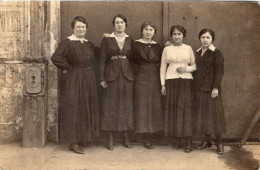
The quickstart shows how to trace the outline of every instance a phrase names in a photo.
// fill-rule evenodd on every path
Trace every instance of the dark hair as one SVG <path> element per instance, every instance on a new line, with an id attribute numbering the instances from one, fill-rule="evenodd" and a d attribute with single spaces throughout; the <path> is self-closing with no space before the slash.
<path id="1" fill-rule="evenodd" d="M 115 26 L 115 22 L 116 18 L 121 18 L 125 23 L 127 27 L 127 18 L 123 15 L 119 14 L 117 15 L 113 18 L 112 24 L 113 22 L 113 26 Z"/>
<path id="2" fill-rule="evenodd" d="M 172 33 L 173 33 L 175 29 L 179 31 L 183 34 L 183 38 L 185 38 L 186 34 L 186 30 L 183 26 L 179 25 L 174 25 L 171 27 L 170 34 L 172 38 Z"/>
<path id="3" fill-rule="evenodd" d="M 212 38 L 212 43 L 215 39 L 215 35 L 214 31 L 208 28 L 206 28 L 202 29 L 199 33 L 199 39 L 200 39 L 202 35 L 208 32 L 211 36 Z"/>
<path id="4" fill-rule="evenodd" d="M 141 26 L 141 36 L 144 29 L 145 28 L 149 26 L 150 26 L 154 29 L 154 33 L 158 32 L 157 31 L 157 26 L 151 22 L 149 21 L 145 21 Z"/>
<path id="5" fill-rule="evenodd" d="M 84 17 L 80 16 L 76 16 L 71 23 L 71 28 L 74 29 L 75 27 L 75 23 L 78 21 L 84 23 L 86 26 L 87 29 L 88 25 L 88 24 Z"/>

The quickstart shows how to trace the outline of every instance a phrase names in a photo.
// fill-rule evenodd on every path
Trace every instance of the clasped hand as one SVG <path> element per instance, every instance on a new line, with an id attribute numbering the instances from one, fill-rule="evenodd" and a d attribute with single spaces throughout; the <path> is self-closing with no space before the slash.
<path id="1" fill-rule="evenodd" d="M 186 72 L 186 67 L 178 67 L 176 71 L 180 74 L 181 74 Z"/>

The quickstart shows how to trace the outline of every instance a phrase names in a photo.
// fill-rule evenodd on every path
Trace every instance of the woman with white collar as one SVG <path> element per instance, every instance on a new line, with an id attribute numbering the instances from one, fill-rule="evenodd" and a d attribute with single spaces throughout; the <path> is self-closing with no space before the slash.
<path id="1" fill-rule="evenodd" d="M 141 26 L 141 31 L 142 39 L 136 40 L 133 45 L 132 49 L 133 61 L 135 63 L 134 76 L 135 74 L 134 91 L 134 106 L 135 128 L 135 132 L 143 135 L 144 141 L 144 146 L 149 149 L 152 149 L 153 147 L 150 140 L 150 137 L 152 133 L 158 132 L 163 130 L 163 114 L 161 105 L 162 101 L 161 102 L 162 96 L 160 92 L 160 78 L 159 74 L 162 49 L 163 49 L 161 45 L 152 40 L 157 30 L 157 26 L 150 22 L 144 22 Z"/>
<path id="2" fill-rule="evenodd" d="M 62 118 L 61 122 L 62 126 L 61 131 L 61 138 L 62 142 L 70 143 L 70 150 L 76 153 L 80 154 L 84 153 L 79 144 L 87 144 L 84 142 L 91 140 L 99 135 L 99 113 L 97 91 L 95 74 L 92 67 L 96 61 L 93 44 L 84 38 L 88 25 L 84 17 L 77 15 L 71 23 L 71 27 L 73 30 L 73 34 L 61 42 L 51 58 L 54 65 L 61 69 L 63 74 L 61 76 L 64 82 L 61 86 L 61 118 Z"/>
<path id="3" fill-rule="evenodd" d="M 131 46 L 133 42 L 133 39 L 125 33 L 125 31 L 127 24 L 127 20 L 125 16 L 119 14 L 114 17 L 112 22 L 115 30 L 109 37 L 104 37 L 101 43 L 100 54 L 100 62 L 99 66 L 100 76 L 100 84 L 104 89 L 103 93 L 102 112 L 103 119 L 101 121 L 101 130 L 106 131 L 108 135 L 107 142 L 107 149 L 112 151 L 113 147 L 113 136 L 112 132 L 121 132 L 123 136 L 123 145 L 128 148 L 131 148 L 128 135 L 128 131 L 134 129 L 133 112 L 133 88 L 134 76 L 132 68 L 129 59 L 131 55 Z"/>
<path id="4" fill-rule="evenodd" d="M 193 78 L 191 73 L 196 70 L 195 57 L 192 49 L 190 46 L 183 43 L 183 39 L 186 35 L 186 31 L 184 27 L 180 25 L 175 25 L 171 27 L 170 34 L 173 40 L 173 44 L 164 48 L 161 61 L 160 75 L 162 88 L 161 89 L 162 94 L 166 95 L 165 106 L 165 116 L 164 121 L 165 127 L 165 135 L 173 137 L 173 147 L 178 150 L 181 146 L 181 140 L 184 136 L 186 140 L 185 152 L 192 152 L 192 108 L 194 104 L 192 80 Z"/>
<path id="5" fill-rule="evenodd" d="M 201 149 L 211 147 L 211 134 L 215 134 L 216 138 L 217 148 L 217 153 L 221 155 L 224 151 L 224 148 L 222 142 L 221 134 L 226 133 L 226 127 L 224 114 L 221 96 L 221 84 L 222 78 L 224 74 L 224 59 L 222 54 L 220 50 L 213 46 L 212 42 L 214 41 L 215 37 L 214 31 L 208 28 L 205 28 L 200 31 L 199 35 L 199 39 L 201 43 L 202 47 L 197 50 L 195 57 L 197 69 L 194 73 L 194 81 L 196 104 L 196 123 L 197 129 L 201 134 L 205 134 L 201 144 L 196 148 Z"/>

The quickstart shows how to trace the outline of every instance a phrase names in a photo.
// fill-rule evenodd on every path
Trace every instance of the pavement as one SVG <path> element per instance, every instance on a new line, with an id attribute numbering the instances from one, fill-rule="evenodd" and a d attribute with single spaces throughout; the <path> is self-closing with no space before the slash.
<path id="1" fill-rule="evenodd" d="M 46 147 L 42 148 L 23 148 L 21 142 L 14 143 L 0 144 L 0 170 L 111 170 L 190 170 L 228 170 L 233 169 L 250 170 L 259 169 L 260 151 L 260 145 L 244 145 L 242 150 L 228 146 L 225 146 L 225 153 L 220 156 L 216 154 L 216 147 L 200 150 L 195 149 L 190 153 L 185 153 L 182 148 L 177 150 L 168 145 L 154 145 L 154 149 L 146 149 L 140 143 L 135 143 L 131 149 L 126 148 L 121 145 L 121 143 L 116 143 L 112 151 L 106 149 L 104 145 L 100 144 L 91 144 L 87 147 L 84 148 L 85 154 L 82 155 L 74 153 L 68 150 L 68 146 L 64 144 L 60 145 L 53 143 L 47 143 Z"/>

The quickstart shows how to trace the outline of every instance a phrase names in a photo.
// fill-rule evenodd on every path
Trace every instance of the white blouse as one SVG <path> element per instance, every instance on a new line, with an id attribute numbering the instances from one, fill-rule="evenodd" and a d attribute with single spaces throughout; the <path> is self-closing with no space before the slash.
<path id="1" fill-rule="evenodd" d="M 196 69 L 195 58 L 194 53 L 192 49 L 189 45 L 183 44 L 179 46 L 177 46 L 171 45 L 164 48 L 161 61 L 160 76 L 161 81 L 161 85 L 165 85 L 165 80 L 168 79 L 175 79 L 179 78 L 186 79 L 193 79 L 191 72 L 195 71 Z M 186 68 L 186 72 L 181 74 L 178 73 L 176 69 L 180 67 L 184 67 Z M 167 64 L 169 64 L 168 68 L 167 69 Z"/>

